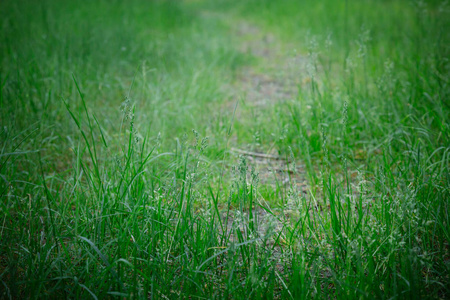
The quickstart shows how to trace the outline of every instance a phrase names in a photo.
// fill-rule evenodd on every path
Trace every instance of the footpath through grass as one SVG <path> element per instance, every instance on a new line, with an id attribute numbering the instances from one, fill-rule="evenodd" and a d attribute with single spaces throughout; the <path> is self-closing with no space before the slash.
<path id="1" fill-rule="evenodd" d="M 105 1 L 7 0 L 0 3 L 0 276 L 0 297 L 6 299 L 29 298 L 160 298 L 304 299 L 317 298 L 362 299 L 445 299 L 450 297 L 449 209 L 450 189 L 449 65 L 450 49 L 450 10 L 445 1 L 355 1 L 234 0 L 206 1 Z"/>

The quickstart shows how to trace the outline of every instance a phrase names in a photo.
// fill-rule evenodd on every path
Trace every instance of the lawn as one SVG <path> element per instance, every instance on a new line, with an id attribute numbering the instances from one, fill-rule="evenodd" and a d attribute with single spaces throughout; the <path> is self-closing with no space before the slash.
<path id="1" fill-rule="evenodd" d="M 142 0 L 114 1 L 2 0 L 0 10 L 0 299 L 94 298 L 169 299 L 446 299 L 450 298 L 450 7 L 447 1 L 369 0 Z"/>

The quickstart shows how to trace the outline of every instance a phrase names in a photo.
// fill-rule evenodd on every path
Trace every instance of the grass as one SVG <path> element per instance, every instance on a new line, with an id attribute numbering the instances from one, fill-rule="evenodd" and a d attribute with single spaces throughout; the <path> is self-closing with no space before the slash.
<path id="1" fill-rule="evenodd" d="M 449 297 L 449 194 L 450 190 L 449 63 L 449 9 L 444 1 L 328 1 L 161 1 L 93 1 L 85 2 L 44 0 L 38 1 L 1 1 L 0 66 L 0 212 L 0 298 L 234 298 L 445 299 Z"/>

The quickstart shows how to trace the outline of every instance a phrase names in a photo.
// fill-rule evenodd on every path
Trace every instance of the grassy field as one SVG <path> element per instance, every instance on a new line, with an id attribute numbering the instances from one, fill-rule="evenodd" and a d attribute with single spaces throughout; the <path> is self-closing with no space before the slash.
<path id="1" fill-rule="evenodd" d="M 4 0 L 0 2 L 0 299 L 44 298 L 259 299 L 448 299 L 450 295 L 450 60 L 450 8 L 446 1 L 370 0 L 250 0 L 60 1 Z"/>

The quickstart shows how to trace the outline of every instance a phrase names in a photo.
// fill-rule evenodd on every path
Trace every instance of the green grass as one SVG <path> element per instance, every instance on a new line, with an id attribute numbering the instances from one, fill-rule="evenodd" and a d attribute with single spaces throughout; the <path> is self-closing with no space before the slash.
<path id="1" fill-rule="evenodd" d="M 315 298 L 364 299 L 445 299 L 449 297 L 450 111 L 449 103 L 450 9 L 443 1 L 331 1 L 257 0 L 239 1 L 54 1 L 1 1 L 0 6 L 0 217 L 0 298 L 160 298 L 305 299 Z M 257 104 L 269 86 L 296 90 Z M 277 156 L 278 160 L 251 155 L 239 156 L 239 150 Z M 256 49 L 243 51 L 243 45 Z"/>

